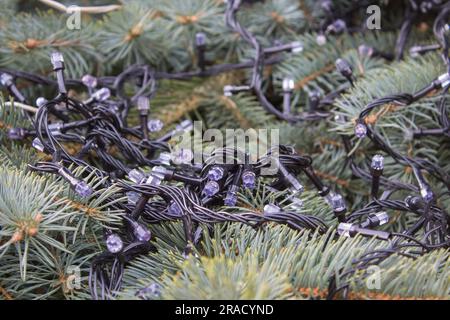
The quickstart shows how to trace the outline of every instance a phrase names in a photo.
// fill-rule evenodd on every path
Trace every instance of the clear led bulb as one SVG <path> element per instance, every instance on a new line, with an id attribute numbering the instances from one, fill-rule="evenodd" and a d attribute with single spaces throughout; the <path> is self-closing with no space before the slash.
<path id="1" fill-rule="evenodd" d="M 371 162 L 371 167 L 373 170 L 377 170 L 379 171 L 384 169 L 384 158 L 382 155 L 376 154 L 378 155 L 374 155 Z"/>
<path id="2" fill-rule="evenodd" d="M 363 123 L 359 122 L 355 125 L 354 132 L 356 136 L 357 137 L 361 139 L 365 137 L 367 134 L 367 126 Z"/>
<path id="3" fill-rule="evenodd" d="M 123 248 L 123 242 L 119 235 L 118 235 L 114 233 L 109 235 L 108 236 L 106 240 L 106 244 L 108 251 L 112 253 L 116 253 L 120 252 Z"/>
<path id="4" fill-rule="evenodd" d="M 281 208 L 274 204 L 268 204 L 264 206 L 263 210 L 264 214 L 273 214 L 281 212 Z"/>

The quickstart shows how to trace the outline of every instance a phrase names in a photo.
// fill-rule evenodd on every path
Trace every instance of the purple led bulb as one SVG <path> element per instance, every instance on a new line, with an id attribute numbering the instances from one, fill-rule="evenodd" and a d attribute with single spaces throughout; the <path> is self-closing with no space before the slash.
<path id="1" fill-rule="evenodd" d="M 216 181 L 212 181 L 212 180 L 206 183 L 203 189 L 202 193 L 209 197 L 213 196 L 214 195 L 218 192 L 220 188 L 218 183 Z"/>
<path id="2" fill-rule="evenodd" d="M 253 171 L 247 170 L 245 171 L 244 171 L 241 177 L 243 186 L 246 188 L 251 189 L 255 189 L 256 175 Z"/>
<path id="3" fill-rule="evenodd" d="M 216 166 L 212 166 L 214 167 L 210 168 L 207 175 L 209 180 L 217 181 L 223 178 L 224 174 L 224 170 L 222 167 Z"/>

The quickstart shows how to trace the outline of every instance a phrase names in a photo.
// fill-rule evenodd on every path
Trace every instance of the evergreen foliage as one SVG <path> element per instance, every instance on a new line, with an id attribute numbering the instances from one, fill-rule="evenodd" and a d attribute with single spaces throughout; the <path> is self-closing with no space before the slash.
<path id="1" fill-rule="evenodd" d="M 265 89 L 275 101 L 282 93 L 281 82 L 286 75 L 295 80 L 294 102 L 296 111 L 306 111 L 308 94 L 317 89 L 322 95 L 346 85 L 346 79 L 337 72 L 334 63 L 337 58 L 346 58 L 354 68 L 356 83 L 330 107 L 331 116 L 322 121 L 291 124 L 277 119 L 263 109 L 255 96 L 247 92 L 227 97 L 223 95 L 223 86 L 232 83 L 244 83 L 250 72 L 241 70 L 209 77 L 189 80 L 158 80 L 158 90 L 152 101 L 150 117 L 163 120 L 165 133 L 185 118 L 201 120 L 207 128 L 275 128 L 280 130 L 280 143 L 293 145 L 300 153 L 311 155 L 316 173 L 345 197 L 351 210 L 362 208 L 370 197 L 368 183 L 354 176 L 345 164 L 348 158 L 339 136 L 348 136 L 359 146 L 354 155 L 357 164 L 366 169 L 376 151 L 370 143 L 353 138 L 354 122 L 365 105 L 374 99 L 399 92 L 411 93 L 423 87 L 446 70 L 437 52 L 387 63 L 382 58 L 362 56 L 357 47 L 363 44 L 388 52 L 393 52 L 400 23 L 387 14 L 380 31 L 327 36 L 326 44 L 317 43 L 316 23 L 324 13 L 317 0 L 268 0 L 261 3 L 246 3 L 237 17 L 267 46 L 278 42 L 301 41 L 304 52 L 282 55 L 283 62 L 265 67 Z M 308 184 L 302 198 L 303 208 L 294 210 L 321 218 L 333 227 L 324 234 L 310 230 L 296 231 L 284 225 L 268 224 L 256 229 L 235 222 L 202 227 L 203 235 L 193 254 L 186 259 L 182 254 L 186 243 L 182 222 L 176 221 L 149 225 L 157 251 L 138 257 L 126 266 L 122 288 L 115 299 L 326 299 L 330 278 L 352 267 L 352 261 L 372 250 L 387 248 L 388 242 L 360 237 L 335 239 L 337 221 L 330 207 Z M 224 18 L 225 4 L 217 0 L 121 1 L 121 9 L 100 15 L 82 14 L 81 30 L 71 30 L 66 27 L 67 14 L 25 1 L 2 0 L 0 15 L 0 70 L 16 69 L 50 76 L 49 54 L 56 49 L 64 54 L 67 78 L 78 78 L 87 73 L 98 75 L 116 74 L 133 63 L 147 64 L 160 72 L 196 70 L 195 33 L 204 31 L 208 40 L 206 56 L 209 63 L 233 63 L 246 61 L 253 56 L 248 44 L 226 27 Z M 114 203 L 127 200 L 119 185 L 97 190 L 88 200 L 76 196 L 62 179 L 30 172 L 26 165 L 46 156 L 30 147 L 31 141 L 12 142 L 5 136 L 8 128 L 26 126 L 27 120 L 19 110 L 6 102 L 12 101 L 5 92 L 0 104 L 0 299 L 90 299 L 87 277 L 92 259 L 105 249 L 102 227 L 116 228 L 125 212 L 114 207 Z M 381 270 L 381 289 L 367 289 L 365 272 L 357 272 L 348 279 L 352 299 L 450 299 L 450 252 L 447 248 L 422 254 L 415 259 L 394 254 L 377 265 Z M 450 141 L 448 136 L 429 136 L 412 140 L 412 131 L 418 128 L 439 128 L 438 96 L 432 94 L 406 107 L 383 106 L 373 111 L 371 120 L 388 140 L 389 145 L 403 154 L 426 159 L 439 166 L 450 176 Z M 261 213 L 265 205 L 286 195 L 274 193 L 260 183 L 254 192 L 241 192 L 236 207 L 217 208 L 234 214 L 251 208 Z M 386 179 L 414 183 L 412 169 L 387 158 L 383 175 Z M 382 230 L 396 232 L 414 224 L 417 216 L 392 209 L 390 222 Z M 433 35 L 430 20 L 414 26 L 407 45 L 432 43 Z M 448 211 L 450 199 L 446 185 L 431 176 L 427 177 L 436 194 L 444 194 L 438 205 Z M 337 13 L 347 12 L 358 0 L 333 1 Z M 43 93 L 42 89 L 25 83 L 18 83 L 31 98 Z M 158 294 L 139 294 L 140 290 L 153 284 L 161 288 Z M 374 1 L 384 8 L 395 8 L 403 13 L 394 1 Z M 72 287 L 74 265 L 81 276 L 80 286 Z M 92 174 L 84 179 L 92 186 L 100 185 L 100 179 Z M 342 123 L 335 120 L 334 115 L 344 115 L 348 121 Z M 131 120 L 138 122 L 137 111 L 132 109 Z M 92 1 L 93 5 L 113 4 L 108 1 Z M 80 175 L 84 167 L 73 168 Z M 70 91 L 75 97 L 79 94 L 75 88 Z M 74 1 L 58 1 L 67 5 Z"/>

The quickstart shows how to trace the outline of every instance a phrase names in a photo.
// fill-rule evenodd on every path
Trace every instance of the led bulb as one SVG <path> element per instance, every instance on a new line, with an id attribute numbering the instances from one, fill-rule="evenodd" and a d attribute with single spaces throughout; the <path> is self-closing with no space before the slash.
<path id="1" fill-rule="evenodd" d="M 206 37 L 205 33 L 199 32 L 200 33 L 196 33 L 195 38 L 196 46 L 204 46 L 206 43 Z"/>
<path id="2" fill-rule="evenodd" d="M 130 191 L 126 193 L 128 202 L 128 204 L 133 205 L 135 205 L 138 201 L 140 197 L 139 193 L 132 191 Z"/>
<path id="3" fill-rule="evenodd" d="M 110 89 L 106 88 L 101 88 L 92 94 L 92 97 L 97 101 L 106 101 L 111 95 Z"/>
<path id="4" fill-rule="evenodd" d="M 180 207 L 176 202 L 172 201 L 168 208 L 168 213 L 173 215 L 176 216 L 180 216 L 182 215 L 182 211 Z"/>
<path id="5" fill-rule="evenodd" d="M 158 176 L 160 176 L 162 180 L 167 173 L 167 169 L 161 166 L 157 166 L 153 167 L 151 174 Z"/>
<path id="6" fill-rule="evenodd" d="M 228 192 L 224 200 L 224 204 L 227 206 L 235 206 L 237 202 L 237 196 L 235 192 Z"/>
<path id="7" fill-rule="evenodd" d="M 47 103 L 49 101 L 43 97 L 39 97 L 37 98 L 35 103 L 37 107 L 41 107 Z"/>
<path id="8" fill-rule="evenodd" d="M 229 97 L 233 95 L 233 87 L 231 85 L 227 85 L 225 86 L 224 86 L 223 90 L 224 96 L 225 96 Z"/>
<path id="9" fill-rule="evenodd" d="M 346 30 L 346 25 L 345 21 L 341 19 L 337 19 L 331 24 L 327 27 L 326 32 L 328 33 L 333 32 L 337 34 L 341 33 Z"/>
<path id="10" fill-rule="evenodd" d="M 325 198 L 335 212 L 341 212 L 346 210 L 346 206 L 345 202 L 343 198 L 340 194 L 337 194 L 330 192 Z"/>
<path id="11" fill-rule="evenodd" d="M 365 137 L 367 134 L 367 127 L 364 123 L 360 122 L 359 122 L 355 125 L 354 130 L 355 136 L 361 139 Z"/>
<path id="12" fill-rule="evenodd" d="M 39 151 L 42 152 L 44 151 L 44 146 L 42 142 L 39 138 L 36 137 L 32 142 L 32 146 Z"/>
<path id="13" fill-rule="evenodd" d="M 202 191 L 202 193 L 208 197 L 211 197 L 218 193 L 220 189 L 219 185 L 216 181 L 212 181 L 212 180 L 206 183 Z"/>
<path id="14" fill-rule="evenodd" d="M 63 56 L 61 52 L 56 51 L 51 53 L 51 63 L 54 64 L 64 62 L 64 60 Z"/>
<path id="15" fill-rule="evenodd" d="M 0 76 L 0 82 L 3 86 L 8 87 L 13 84 L 12 83 L 13 78 L 10 74 L 6 73 L 2 73 Z"/>
<path id="16" fill-rule="evenodd" d="M 420 188 L 420 192 L 422 199 L 423 199 L 428 202 L 429 202 L 434 198 L 434 194 L 430 187 L 427 185 L 424 186 Z"/>
<path id="17" fill-rule="evenodd" d="M 84 85 L 89 88 L 93 88 L 97 87 L 98 83 L 98 82 L 97 78 L 91 75 L 87 74 L 83 76 L 81 80 Z"/>
<path id="18" fill-rule="evenodd" d="M 87 183 L 82 180 L 79 181 L 79 182 L 75 184 L 74 189 L 77 194 L 83 197 L 89 197 L 93 192 L 93 191 Z"/>
<path id="19" fill-rule="evenodd" d="M 442 88 L 446 87 L 450 85 L 450 75 L 449 73 L 445 73 L 438 77 L 438 81 L 440 82 L 441 89 Z"/>
<path id="20" fill-rule="evenodd" d="M 22 140 L 25 138 L 26 134 L 26 130 L 22 128 L 10 128 L 8 131 L 7 135 L 10 140 Z"/>
<path id="21" fill-rule="evenodd" d="M 264 206 L 263 210 L 264 214 L 273 214 L 281 212 L 281 211 L 280 207 L 279 207 L 274 204 L 268 204 Z"/>
<path id="22" fill-rule="evenodd" d="M 417 58 L 420 54 L 421 48 L 422 50 L 421 46 L 414 46 L 410 48 L 409 51 L 410 56 L 414 58 Z"/>
<path id="23" fill-rule="evenodd" d="M 320 46 L 322 46 L 326 44 L 327 43 L 327 39 L 325 35 L 324 34 L 320 34 L 316 36 L 316 43 Z"/>
<path id="24" fill-rule="evenodd" d="M 156 298 L 160 296 L 161 294 L 162 287 L 158 284 L 156 283 L 154 283 L 136 292 L 136 296 L 141 299 Z"/>
<path id="25" fill-rule="evenodd" d="M 363 44 L 358 47 L 358 52 L 361 57 L 371 57 L 373 54 L 374 53 L 374 49 L 373 48 L 368 46 L 364 44 Z"/>
<path id="26" fill-rule="evenodd" d="M 294 197 L 293 197 L 289 199 L 293 202 L 288 206 L 295 210 L 299 210 L 303 207 L 304 203 L 301 199 Z"/>
<path id="27" fill-rule="evenodd" d="M 242 183 L 244 187 L 250 189 L 254 189 L 255 187 L 256 174 L 252 171 L 248 170 L 246 170 L 242 173 L 241 180 L 242 178 Z"/>
<path id="28" fill-rule="evenodd" d="M 147 228 L 140 224 L 136 222 L 134 222 L 133 225 L 133 232 L 138 241 L 143 242 L 147 242 L 149 241 L 151 237 L 151 233 Z"/>
<path id="29" fill-rule="evenodd" d="M 158 177 L 155 177 L 157 176 L 151 174 L 147 179 L 146 182 L 146 184 L 153 185 L 160 185 L 162 181 L 163 180 Z"/>
<path id="30" fill-rule="evenodd" d="M 291 52 L 294 53 L 299 53 L 303 51 L 303 46 L 301 42 L 299 41 L 295 41 L 291 43 Z"/>
<path id="31" fill-rule="evenodd" d="M 128 178 L 136 184 L 139 184 L 143 182 L 146 178 L 146 176 L 141 170 L 137 169 L 131 169 L 128 174 Z"/>
<path id="32" fill-rule="evenodd" d="M 293 91 L 295 84 L 294 85 L 294 80 L 290 78 L 284 78 L 282 83 L 282 87 L 284 92 L 289 92 Z"/>
<path id="33" fill-rule="evenodd" d="M 376 154 L 378 155 L 374 155 L 371 162 L 371 168 L 374 170 L 380 171 L 384 169 L 384 158 L 382 155 Z"/>
<path id="34" fill-rule="evenodd" d="M 340 73 L 346 77 L 350 77 L 353 73 L 352 68 L 348 61 L 344 59 L 340 58 L 336 60 L 335 65 L 337 69 Z"/>
<path id="35" fill-rule="evenodd" d="M 113 253 L 117 253 L 121 251 L 123 247 L 123 242 L 120 237 L 116 234 L 113 233 L 113 234 L 108 235 L 107 239 L 106 240 L 106 245 L 109 252 Z"/>
<path id="36" fill-rule="evenodd" d="M 161 152 L 158 159 L 159 162 L 164 165 L 169 166 L 172 159 L 172 155 L 170 153 L 166 152 Z"/>
<path id="37" fill-rule="evenodd" d="M 162 127 L 163 129 L 164 124 L 161 120 L 157 119 L 149 119 L 147 123 L 147 127 L 150 132 L 156 132 L 161 131 Z"/>
<path id="38" fill-rule="evenodd" d="M 218 181 L 223 178 L 224 174 L 224 170 L 222 167 L 218 166 L 214 166 L 210 168 L 207 175 L 208 179 L 215 181 Z"/>

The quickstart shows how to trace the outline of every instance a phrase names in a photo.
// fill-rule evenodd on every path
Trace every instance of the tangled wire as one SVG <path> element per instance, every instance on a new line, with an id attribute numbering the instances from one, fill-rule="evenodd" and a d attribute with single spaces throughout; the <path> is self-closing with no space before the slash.
<path id="1" fill-rule="evenodd" d="M 59 175 L 68 182 L 79 196 L 92 197 L 93 189 L 80 177 L 76 177 L 69 169 L 70 165 L 85 167 L 85 175 L 93 174 L 103 182 L 97 188 L 109 187 L 114 184 L 120 185 L 121 195 L 113 195 L 103 201 L 125 212 L 122 227 L 116 233 L 105 227 L 104 236 L 107 250 L 95 258 L 91 266 L 89 281 L 92 297 L 96 299 L 109 299 L 120 289 L 125 265 L 135 257 L 157 249 L 150 242 L 152 235 L 143 222 L 150 224 L 176 220 L 182 221 L 186 240 L 184 254 L 188 255 L 199 242 L 204 231 L 200 226 L 228 222 L 242 223 L 257 228 L 268 222 L 284 224 L 296 230 L 309 229 L 324 233 L 332 227 L 318 217 L 299 213 L 293 209 L 283 209 L 276 203 L 266 205 L 263 212 L 249 210 L 236 212 L 215 209 L 222 205 L 230 207 L 236 206 L 240 189 L 254 190 L 258 182 L 273 191 L 283 191 L 290 208 L 301 205 L 299 197 L 304 188 L 298 176 L 303 174 L 317 190 L 318 195 L 327 201 L 339 223 L 335 237 L 363 235 L 389 241 L 387 248 L 369 252 L 354 261 L 351 269 L 337 272 L 342 284 L 338 288 L 336 276 L 330 279 L 329 298 L 347 295 L 350 283 L 343 281 L 356 272 L 382 261 L 394 254 L 415 257 L 435 249 L 448 247 L 450 243 L 450 219 L 448 213 L 437 205 L 437 200 L 444 195 L 435 195 L 422 173 L 423 170 L 446 186 L 450 193 L 450 178 L 447 172 L 427 159 L 404 155 L 391 147 L 373 125 L 369 125 L 366 119 L 374 109 L 387 103 L 406 108 L 432 91 L 441 90 L 442 96 L 438 104 L 440 128 L 420 129 L 413 133 L 416 138 L 426 135 L 450 136 L 450 124 L 445 97 L 450 85 L 447 26 L 445 20 L 450 12 L 450 4 L 445 4 L 435 21 L 433 30 L 439 43 L 433 50 L 440 49 L 448 71 L 426 87 L 414 93 L 402 93 L 376 99 L 364 107 L 356 121 L 355 134 L 360 139 L 369 138 L 374 145 L 397 162 L 412 168 L 418 185 L 383 178 L 384 158 L 380 153 L 372 158 L 369 171 L 358 166 L 351 151 L 354 147 L 347 136 L 342 137 L 347 156 L 347 164 L 355 176 L 371 182 L 371 199 L 364 207 L 349 213 L 343 197 L 324 184 L 314 171 L 311 157 L 297 153 L 293 147 L 284 145 L 271 146 L 266 154 L 253 161 L 246 151 L 230 148 L 219 148 L 206 155 L 204 163 L 195 163 L 190 153 L 175 154 L 170 152 L 169 140 L 194 129 L 190 120 L 182 121 L 174 130 L 152 141 L 148 132 L 159 132 L 164 124 L 148 118 L 150 102 L 156 91 L 158 79 L 188 80 L 194 77 L 207 77 L 237 69 L 251 68 L 251 79 L 249 85 L 224 87 L 224 93 L 228 95 L 238 91 L 252 90 L 265 110 L 290 123 L 324 120 L 333 114 L 327 108 L 343 93 L 354 84 L 352 69 L 347 61 L 340 59 L 336 62 L 337 70 L 349 81 L 347 85 L 315 102 L 316 108 L 307 112 L 293 114 L 290 108 L 290 96 L 293 86 L 288 81 L 284 86 L 284 100 L 282 109 L 274 106 L 265 95 L 262 87 L 264 66 L 282 61 L 280 52 L 297 50 L 302 45 L 296 42 L 263 49 L 254 35 L 241 26 L 236 17 L 241 1 L 228 0 L 225 16 L 227 25 L 254 49 L 254 59 L 244 63 L 206 66 L 204 59 L 204 38 L 200 33 L 196 38 L 199 66 L 198 70 L 178 73 L 157 72 L 147 65 L 132 65 L 117 76 L 100 77 L 84 76 L 81 80 L 64 78 L 64 59 L 59 52 L 52 53 L 51 60 L 57 80 L 30 73 L 13 70 L 1 70 L 1 82 L 22 108 L 21 112 L 32 122 L 32 128 L 11 128 L 8 133 L 10 139 L 19 140 L 32 136 L 34 147 L 52 156 L 52 161 L 42 161 L 28 165 L 31 170 Z M 15 84 L 17 78 L 36 84 L 58 87 L 58 95 L 52 99 L 39 98 L 36 102 L 38 108 L 29 107 L 29 101 Z M 375 229 L 389 221 L 386 209 L 412 213 L 418 217 L 414 225 L 400 232 L 388 232 Z M 418 9 L 413 6 L 401 29 L 395 54 L 377 53 L 388 59 L 401 56 L 411 22 Z M 69 97 L 66 86 L 84 87 L 89 96 L 88 100 L 82 101 Z M 138 110 L 140 124 L 130 127 L 129 117 L 132 107 Z M 79 145 L 77 154 L 71 154 L 66 147 L 67 143 Z M 393 195 L 406 191 L 409 195 L 403 200 L 392 200 Z M 127 202 L 117 200 L 123 193 L 128 196 Z M 150 174 L 143 171 L 142 167 L 152 167 Z M 275 171 L 266 173 L 275 162 Z M 416 53 L 426 51 L 429 47 L 423 50 L 415 48 Z M 182 184 L 169 184 L 171 180 Z M 338 121 L 348 121 L 341 117 Z"/>

